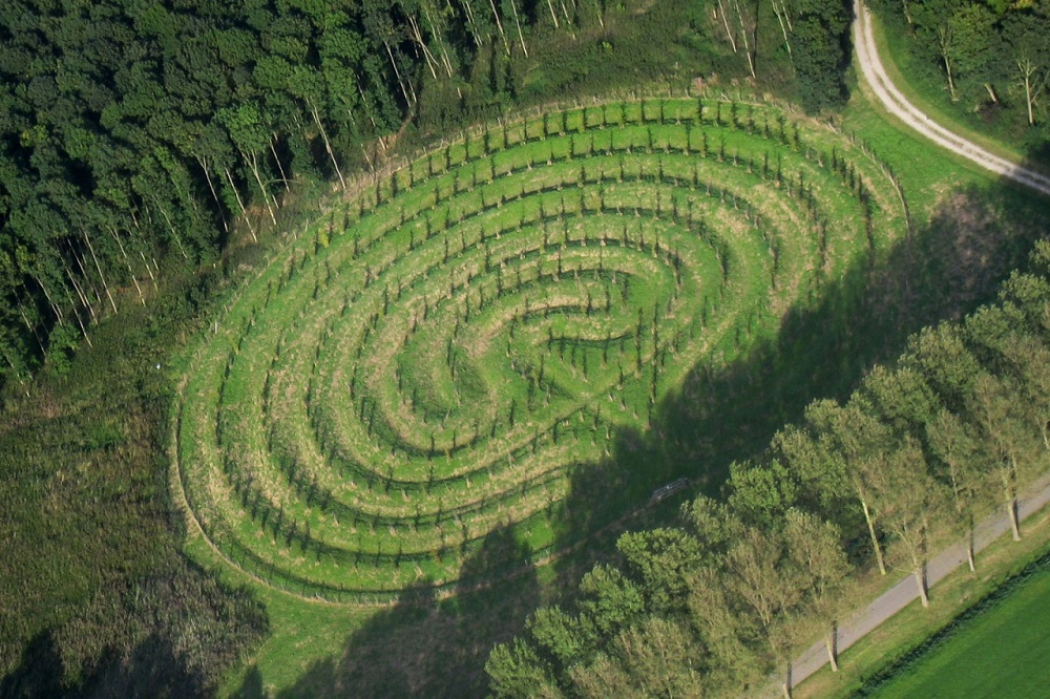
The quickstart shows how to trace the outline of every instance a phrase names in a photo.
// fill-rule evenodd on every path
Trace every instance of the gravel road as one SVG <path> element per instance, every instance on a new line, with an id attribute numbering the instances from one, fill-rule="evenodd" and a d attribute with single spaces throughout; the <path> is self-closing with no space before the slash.
<path id="1" fill-rule="evenodd" d="M 859 0 L 855 0 L 854 8 L 855 16 L 853 29 L 857 63 L 863 77 L 879 100 L 888 111 L 922 136 L 996 174 L 1008 178 L 1050 196 L 1050 177 L 1034 171 L 991 153 L 940 125 L 909 102 L 890 80 L 878 55 L 869 11 Z"/>

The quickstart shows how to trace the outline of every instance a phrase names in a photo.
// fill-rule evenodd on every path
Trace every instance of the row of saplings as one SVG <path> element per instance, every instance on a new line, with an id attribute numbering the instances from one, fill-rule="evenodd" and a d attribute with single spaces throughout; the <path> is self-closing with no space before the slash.
<path id="1" fill-rule="evenodd" d="M 857 578 L 897 570 L 912 573 L 922 605 L 929 605 L 924 573 L 927 551 L 966 541 L 971 571 L 977 567 L 972 548 L 973 523 L 995 510 L 1009 517 L 1014 540 L 1021 536 L 1016 507 L 1017 493 L 1046 470 L 1050 457 L 1050 242 L 1037 246 L 1029 273 L 1016 273 L 1001 290 L 999 300 L 956 324 L 942 324 L 914 335 L 894 368 L 875 367 L 845 405 L 824 399 L 808 406 L 802 423 L 782 429 L 760 461 L 733 465 L 726 503 L 701 498 L 683 508 L 676 526 L 622 536 L 619 542 L 620 566 L 598 566 L 584 578 L 571 608 L 546 607 L 533 614 L 523 635 L 493 650 L 486 668 L 494 695 L 501 697 L 704 696 L 745 693 L 823 634 L 833 669 L 837 669 L 833 640 L 834 621 L 847 611 Z"/>

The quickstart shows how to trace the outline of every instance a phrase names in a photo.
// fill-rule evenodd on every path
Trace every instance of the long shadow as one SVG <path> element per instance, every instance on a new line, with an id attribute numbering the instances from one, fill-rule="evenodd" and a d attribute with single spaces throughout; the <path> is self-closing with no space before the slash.
<path id="1" fill-rule="evenodd" d="M 94 699 L 125 698 L 189 699 L 206 695 L 204 679 L 189 666 L 172 645 L 172 639 L 165 635 L 153 633 L 137 644 L 126 658 L 112 648 L 75 683 L 63 683 L 64 668 L 58 645 L 50 630 L 39 634 L 25 647 L 20 665 L 0 681 L 0 697 L 7 699 Z"/>
<path id="2" fill-rule="evenodd" d="M 71 696 L 61 684 L 62 672 L 61 656 L 51 632 L 45 631 L 36 635 L 23 649 L 19 665 L 0 680 L 0 696 L 10 699 L 34 699 L 38 698 Z"/>
<path id="3" fill-rule="evenodd" d="M 555 508 L 559 526 L 556 548 L 571 547 L 544 571 L 542 583 L 533 569 L 482 590 L 466 591 L 447 599 L 435 599 L 424 586 L 405 595 L 410 600 L 376 614 L 329 659 L 312 663 L 296 684 L 278 697 L 481 697 L 487 695 L 484 665 L 494 644 L 508 641 L 523 630 L 526 617 L 545 601 L 544 591 L 569 598 L 580 576 L 597 560 L 615 559 L 615 542 L 621 531 L 672 523 L 679 503 L 699 492 L 720 497 L 731 462 L 756 455 L 784 423 L 799 419 L 805 406 L 817 397 L 847 397 L 871 364 L 898 356 L 908 335 L 938 320 L 960 317 L 993 296 L 998 283 L 1024 260 L 1042 226 L 1050 226 L 1050 204 L 1011 187 L 970 188 L 948 196 L 926 225 L 878 257 L 857 260 L 844 275 L 797 304 L 782 318 L 777 338 L 755 344 L 745 356 L 723 366 L 697 365 L 682 386 L 657 405 L 648 431 L 623 430 L 616 435 L 609 459 L 574 470 L 569 497 Z M 490 533 L 482 549 L 462 566 L 464 579 L 526 557 L 529 549 L 507 529 Z M 646 507 L 653 489 L 677 477 L 688 477 L 692 488 L 654 507 Z M 265 696 L 260 675 L 253 668 L 235 697 Z"/>
<path id="4" fill-rule="evenodd" d="M 623 429 L 615 435 L 611 458 L 574 472 L 569 496 L 561 506 L 558 548 L 578 543 L 581 532 L 605 532 L 586 545 L 588 561 L 568 558 L 557 565 L 587 566 L 595 559 L 616 557 L 613 545 L 619 531 L 672 523 L 679 503 L 699 493 L 721 498 L 731 463 L 759 455 L 782 425 L 800 420 L 805 407 L 816 398 L 846 398 L 873 364 L 894 359 L 904 348 L 907 337 L 923 327 L 962 316 L 993 297 L 1000 282 L 1025 261 L 1034 240 L 1050 228 L 1050 202 L 1013 185 L 972 187 L 947 194 L 927 224 L 883 253 L 858 258 L 840 278 L 828 282 L 808 298 L 799 300 L 781 319 L 779 331 L 772 340 L 756 342 L 742 357 L 724 365 L 700 364 L 692 368 L 682 386 L 659 402 L 648 430 Z M 692 488 L 653 509 L 646 506 L 654 489 L 677 478 L 688 478 Z"/>
<path id="5" fill-rule="evenodd" d="M 277 695 L 282 699 L 297 699 L 303 697 L 427 697 L 456 699 L 486 695 L 486 679 L 483 670 L 491 646 L 521 633 L 526 615 L 540 604 L 540 589 L 535 570 L 527 569 L 512 578 L 482 589 L 464 589 L 448 599 L 436 599 L 426 583 L 407 591 L 404 602 L 376 614 L 331 657 L 312 664 L 294 685 Z M 506 562 L 509 558 L 522 560 L 530 551 L 508 528 L 490 532 L 479 550 L 464 562 L 460 576 L 467 580 Z M 258 671 L 252 669 L 235 696 L 249 698 L 264 696 Z"/>

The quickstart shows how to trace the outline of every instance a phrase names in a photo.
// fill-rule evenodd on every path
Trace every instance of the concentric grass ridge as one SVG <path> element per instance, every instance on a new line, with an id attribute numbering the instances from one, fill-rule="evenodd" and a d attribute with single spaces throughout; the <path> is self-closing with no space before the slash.
<path id="1" fill-rule="evenodd" d="M 489 128 L 414 161 L 326 214 L 247 283 L 191 357 L 175 410 L 175 479 L 196 524 L 228 562 L 279 590 L 339 602 L 385 604 L 415 589 L 450 591 L 512 574 L 586 538 L 590 531 L 566 531 L 564 508 L 575 474 L 616 458 L 616 437 L 624 428 L 647 429 L 660 402 L 700 366 L 716 366 L 744 353 L 752 340 L 774 334 L 782 314 L 862 255 L 872 255 L 907 229 L 903 199 L 884 166 L 844 135 L 768 104 L 689 99 L 658 99 L 563 110 Z M 653 480 L 640 472 L 615 485 L 646 499 Z"/>

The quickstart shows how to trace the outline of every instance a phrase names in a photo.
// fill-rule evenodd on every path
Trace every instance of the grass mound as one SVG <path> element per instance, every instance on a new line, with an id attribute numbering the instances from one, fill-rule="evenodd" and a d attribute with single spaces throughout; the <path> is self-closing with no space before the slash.
<path id="1" fill-rule="evenodd" d="M 191 520 L 229 563 L 278 590 L 339 602 L 386 603 L 420 590 L 445 592 L 478 585 L 542 562 L 593 533 L 567 528 L 566 501 L 582 474 L 616 458 L 621 434 L 649 427 L 655 407 L 697 366 L 720 364 L 742 355 L 756 338 L 772 336 L 788 307 L 907 230 L 905 203 L 888 170 L 858 144 L 836 131 L 763 103 L 724 102 L 705 98 L 616 102 L 555 112 L 471 132 L 458 142 L 425 155 L 320 218 L 308 233 L 289 245 L 240 291 L 190 356 L 175 411 L 175 481 Z M 643 505 L 665 474 L 620 471 L 616 486 Z M 573 507 L 589 507 L 596 527 L 624 516 L 623 510 L 573 491 Z M 697 468 L 683 459 L 681 475 Z"/>

